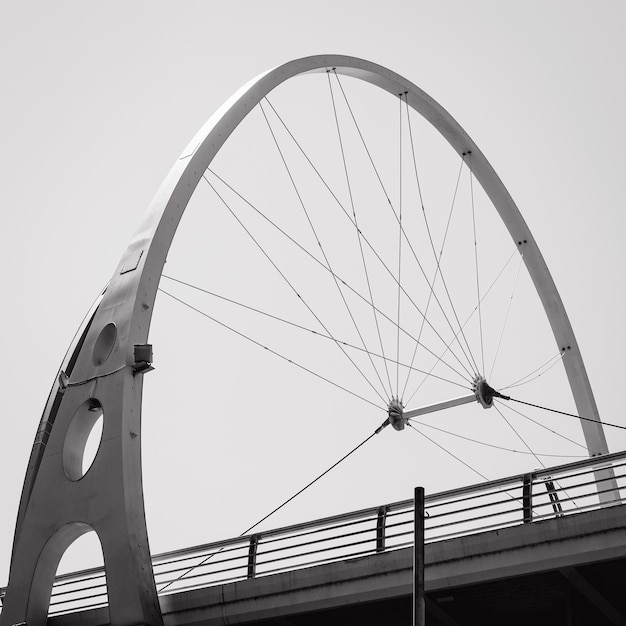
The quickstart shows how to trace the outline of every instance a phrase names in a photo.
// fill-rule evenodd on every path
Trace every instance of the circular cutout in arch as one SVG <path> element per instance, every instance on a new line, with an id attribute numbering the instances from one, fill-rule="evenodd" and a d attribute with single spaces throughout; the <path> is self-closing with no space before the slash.
<path id="1" fill-rule="evenodd" d="M 117 330 L 116 326 L 112 321 L 103 327 L 94 345 L 92 356 L 94 365 L 98 366 L 104 363 L 109 357 L 115 345 L 117 338 Z"/>
<path id="2" fill-rule="evenodd" d="M 104 417 L 102 406 L 98 400 L 90 399 L 79 407 L 73 417 L 66 435 L 62 455 L 63 469 L 67 478 L 72 481 L 80 480 L 88 471 L 95 460 L 102 436 Z"/>

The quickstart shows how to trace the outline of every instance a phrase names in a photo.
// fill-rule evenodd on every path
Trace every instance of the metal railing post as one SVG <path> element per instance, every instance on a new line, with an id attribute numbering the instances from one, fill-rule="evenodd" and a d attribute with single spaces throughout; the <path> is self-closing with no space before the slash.
<path id="1" fill-rule="evenodd" d="M 523 523 L 532 523 L 532 491 L 534 475 L 533 473 L 526 473 L 523 478 L 523 495 L 522 499 L 523 511 Z"/>
<path id="2" fill-rule="evenodd" d="M 258 541 L 259 539 L 258 535 L 252 535 L 250 539 L 248 556 L 247 575 L 248 579 L 255 577 L 256 571 L 256 562 Z"/>
<path id="3" fill-rule="evenodd" d="M 376 538 L 376 552 L 384 552 L 385 548 L 386 523 L 386 519 L 388 508 L 387 506 L 379 506 L 377 513 Z"/>

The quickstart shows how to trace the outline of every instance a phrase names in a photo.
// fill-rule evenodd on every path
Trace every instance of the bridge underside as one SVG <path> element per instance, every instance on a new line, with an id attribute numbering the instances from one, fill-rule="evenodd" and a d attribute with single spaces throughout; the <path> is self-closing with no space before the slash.
<path id="1" fill-rule="evenodd" d="M 520 624 L 581 625 L 626 624 L 626 510 L 623 505 L 610 508 L 428 544 L 426 550 L 427 625 L 435 626 L 502 624 L 513 626 Z M 254 624 L 260 626 L 329 626 L 350 624 L 387 626 L 411 624 L 412 590 L 412 549 L 402 550 L 292 571 L 259 578 L 164 596 L 161 601 L 166 626 L 222 626 L 228 624 Z M 106 608 L 49 619 L 49 626 L 101 626 L 108 622 Z"/>
<path id="2" fill-rule="evenodd" d="M 624 576 L 626 562 L 624 558 L 574 569 L 573 576 L 584 582 L 581 589 L 578 580 L 571 581 L 572 572 L 554 571 L 479 584 L 448 588 L 443 591 L 426 593 L 426 622 L 428 626 L 476 626 L 495 625 L 518 626 L 531 624 L 535 626 L 626 624 L 626 599 L 624 595 Z M 406 595 L 397 598 L 367 602 L 337 608 L 256 621 L 256 626 L 344 626 L 349 623 L 367 626 L 409 626 L 412 618 L 412 597 Z M 598 603 L 598 588 L 602 588 L 601 598 Z"/>

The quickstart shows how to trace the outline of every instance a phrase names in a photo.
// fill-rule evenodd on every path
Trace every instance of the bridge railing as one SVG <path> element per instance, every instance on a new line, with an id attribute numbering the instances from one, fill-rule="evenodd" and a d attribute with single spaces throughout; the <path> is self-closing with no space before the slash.
<path id="1" fill-rule="evenodd" d="M 156 555 L 152 559 L 157 589 L 160 595 L 270 575 L 276 573 L 413 546 L 413 503 L 411 499 L 221 541 Z M 564 516 L 623 503 L 626 486 L 626 451 L 425 496 L 426 517 L 425 530 L 427 543 Z M 106 582 L 103 567 L 56 577 L 53 589 L 49 614 L 53 615 L 107 605 Z M 6 589 L 0 589 L 1 598 Z"/>

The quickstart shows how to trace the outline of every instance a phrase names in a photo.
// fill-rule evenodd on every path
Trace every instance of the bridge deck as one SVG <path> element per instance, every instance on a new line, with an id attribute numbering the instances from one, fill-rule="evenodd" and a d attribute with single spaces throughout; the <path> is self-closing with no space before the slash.
<path id="1" fill-rule="evenodd" d="M 624 505 L 432 543 L 426 546 L 426 584 L 429 624 L 484 624 L 510 622 L 564 624 L 626 623 L 626 598 L 623 575 L 626 564 L 626 509 Z M 227 624 L 273 624 L 290 625 L 346 623 L 346 614 L 350 615 L 349 622 L 363 624 L 410 624 L 412 581 L 412 549 L 404 548 L 397 550 L 239 581 L 165 595 L 161 601 L 166 626 L 223 626 Z M 54 617 L 48 621 L 51 626 L 103 626 L 109 622 L 106 607 Z"/>
<path id="2" fill-rule="evenodd" d="M 626 588 L 621 582 L 626 556 L 626 521 L 621 493 L 626 479 L 626 451 L 528 474 L 426 496 L 426 586 L 430 624 L 493 623 L 491 614 L 515 624 L 514 615 L 524 615 L 541 606 L 532 623 L 542 623 L 537 616 L 557 611 L 554 623 L 575 624 L 580 616 L 591 615 L 589 623 L 626 624 L 621 614 L 626 612 Z M 239 623 L 304 624 L 323 611 L 323 623 L 341 622 L 347 610 L 363 624 L 409 623 L 411 606 L 413 501 L 409 500 L 156 556 L 153 565 L 166 626 L 218 625 Z M 49 622 L 55 626 L 97 626 L 108 623 L 105 574 L 101 568 L 58 577 L 53 592 Z M 609 491 L 613 501 L 605 502 Z M 566 614 L 570 621 L 559 621 Z"/>

